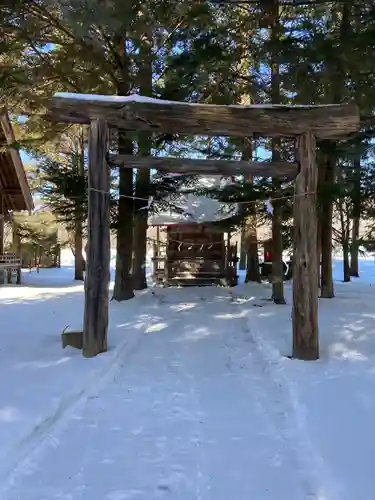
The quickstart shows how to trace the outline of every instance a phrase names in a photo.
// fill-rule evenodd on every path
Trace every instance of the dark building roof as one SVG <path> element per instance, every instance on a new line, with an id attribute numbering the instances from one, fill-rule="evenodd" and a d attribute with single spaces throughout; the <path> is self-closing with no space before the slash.
<path id="1" fill-rule="evenodd" d="M 31 211 L 34 207 L 32 196 L 23 165 L 18 149 L 9 147 L 10 145 L 15 144 L 15 138 L 8 114 L 5 110 L 0 110 L 0 196 L 0 213 L 7 213 L 10 211 Z"/>

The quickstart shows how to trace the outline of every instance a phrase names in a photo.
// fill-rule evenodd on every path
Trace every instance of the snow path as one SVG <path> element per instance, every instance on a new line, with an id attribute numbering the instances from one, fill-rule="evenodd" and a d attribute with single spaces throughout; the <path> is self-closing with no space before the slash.
<path id="1" fill-rule="evenodd" d="M 251 317 L 249 327 L 252 333 L 252 338 L 256 346 L 256 349 L 266 366 L 265 370 L 267 371 L 270 377 L 283 393 L 283 401 L 290 401 L 291 407 L 290 415 L 288 415 L 288 424 L 290 428 L 294 430 L 293 442 L 299 451 L 299 456 L 300 462 L 310 474 L 311 483 L 315 485 L 315 495 L 310 498 L 321 500 L 326 500 L 340 499 L 342 491 L 329 470 L 328 464 L 324 461 L 317 448 L 311 441 L 305 415 L 306 410 L 301 402 L 294 382 L 289 377 L 285 375 L 285 365 L 296 362 L 284 357 L 280 358 L 279 354 L 267 340 L 266 332 L 262 331 L 261 325 L 258 318 Z"/>
<path id="2" fill-rule="evenodd" d="M 61 419 L 93 390 L 98 390 L 98 381 L 103 384 L 116 367 L 118 358 L 125 355 L 124 351 L 131 351 L 138 341 L 140 329 L 144 329 L 153 322 L 152 314 L 148 316 L 149 323 L 142 324 L 142 317 L 136 306 L 141 305 L 141 301 L 135 301 L 132 310 L 128 309 L 129 322 L 124 324 L 122 308 L 112 307 L 110 330 L 109 352 L 104 355 L 91 360 L 82 358 L 81 352 L 71 348 L 62 349 L 59 333 L 67 325 L 67 321 L 81 329 L 83 302 L 83 286 L 75 283 L 69 277 L 68 284 L 58 287 L 43 286 L 5 287 L 0 288 L 0 312 L 2 323 L 5 327 L 1 332 L 2 347 L 0 351 L 0 378 L 7 383 L 1 385 L 0 430 L 0 484 L 7 480 L 19 462 L 26 458 L 46 438 Z M 48 282 L 45 273 L 41 273 L 41 278 Z M 147 305 L 141 309 L 147 311 Z"/>
<path id="3" fill-rule="evenodd" d="M 248 325 L 248 318 L 254 310 L 249 303 L 233 300 L 227 290 L 196 289 L 189 291 L 173 290 L 154 300 L 160 319 L 151 326 L 132 352 L 119 359 L 119 367 L 111 380 L 63 419 L 39 448 L 20 464 L 8 488 L 1 493 L 2 500 L 114 500 L 171 498 L 185 500 L 246 500 L 331 500 L 306 465 L 303 454 L 310 452 L 299 448 L 304 436 L 299 436 L 290 399 L 256 344 L 256 334 Z"/>

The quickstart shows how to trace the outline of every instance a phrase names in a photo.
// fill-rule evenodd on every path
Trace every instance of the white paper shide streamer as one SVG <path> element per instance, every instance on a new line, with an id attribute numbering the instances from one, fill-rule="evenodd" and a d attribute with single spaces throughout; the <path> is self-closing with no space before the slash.
<path id="1" fill-rule="evenodd" d="M 270 200 L 267 200 L 266 203 L 266 209 L 268 213 L 272 215 L 273 213 L 273 208 Z"/>
<path id="2" fill-rule="evenodd" d="M 154 197 L 152 196 L 150 196 L 148 200 L 147 206 L 139 208 L 141 209 L 139 210 L 146 210 L 150 209 L 152 204 L 154 200 Z"/>

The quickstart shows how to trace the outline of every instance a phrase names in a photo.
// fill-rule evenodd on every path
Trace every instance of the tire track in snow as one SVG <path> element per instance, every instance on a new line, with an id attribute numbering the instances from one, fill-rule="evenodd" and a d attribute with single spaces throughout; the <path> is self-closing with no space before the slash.
<path id="1" fill-rule="evenodd" d="M 55 412 L 46 417 L 40 425 L 36 426 L 14 455 L 16 455 L 0 468 L 0 498 L 4 497 L 12 488 L 20 477 L 27 476 L 37 471 L 39 462 L 47 448 L 56 448 L 59 443 L 59 437 L 66 429 L 74 415 L 80 413 L 91 398 L 97 396 L 123 368 L 123 358 L 133 354 L 144 341 L 148 341 L 148 335 L 143 331 L 138 331 L 119 346 L 105 364 L 105 366 L 93 373 L 86 382 L 63 398 Z M 176 313 L 172 313 L 168 318 L 171 325 L 180 320 Z M 164 295 L 155 298 L 159 300 L 156 306 L 164 302 Z M 149 324 L 145 324 L 143 330 L 151 329 L 154 321 Z M 191 382 L 192 378 L 182 371 L 187 379 Z M 157 317 L 157 324 L 163 318 Z M 196 446 L 200 443 L 199 437 L 196 441 Z M 191 393 L 195 395 L 193 386 Z M 196 464 L 199 472 L 200 465 Z M 198 425 L 196 435 L 200 429 Z M 202 478 L 205 474 L 199 474 Z M 163 485 L 159 488 L 163 490 Z"/>
<path id="2" fill-rule="evenodd" d="M 262 369 L 266 364 L 264 360 L 259 354 L 253 341 L 255 347 L 252 351 L 248 370 L 243 370 L 241 363 L 246 346 L 244 342 L 248 342 L 249 334 L 247 317 L 241 319 L 241 314 L 234 320 L 237 324 L 230 332 L 224 327 L 223 334 L 216 334 L 213 348 L 221 350 L 219 356 L 212 354 L 217 360 L 217 367 L 221 366 L 220 377 L 231 377 L 238 382 L 228 385 L 235 389 L 236 385 L 242 386 L 240 391 L 248 394 L 248 405 L 250 406 L 254 404 L 257 408 L 258 421 L 265 435 L 265 439 L 270 438 L 275 444 L 275 450 L 274 465 L 282 464 L 283 458 L 291 459 L 291 470 L 302 468 L 295 452 L 292 440 L 285 425 L 279 426 L 280 419 L 285 418 L 284 394 L 280 394 L 280 408 L 274 408 L 269 403 L 270 394 L 266 390 L 275 385 L 273 380 L 268 373 L 263 373 Z M 198 381 L 189 362 L 189 355 L 186 359 L 187 363 L 180 363 L 180 373 L 191 381 L 191 392 L 194 396 L 195 407 L 208 410 L 207 420 L 204 426 L 200 426 L 200 438 L 202 445 L 198 447 L 199 457 L 197 457 L 197 476 L 200 480 L 196 490 L 196 499 L 210 498 L 210 486 L 209 475 L 205 478 L 201 477 L 211 472 L 211 466 L 205 455 L 205 442 L 208 442 L 207 427 L 215 421 L 200 393 L 199 389 L 203 381 L 202 372 Z M 291 497 L 300 500 L 324 500 L 309 493 L 313 491 L 312 483 L 301 470 L 298 479 L 291 484 Z M 221 304 L 220 315 L 228 320 L 232 316 L 233 310 L 231 303 L 233 295 L 229 294 Z M 258 368 L 254 370 L 254 359 L 256 355 Z M 254 421 L 249 420 L 247 425 L 254 425 Z M 221 448 L 221 454 L 225 453 L 225 448 Z M 179 358 L 184 360 L 183 351 Z M 281 391 L 276 384 L 277 393 Z M 229 373 L 224 373 L 226 367 Z M 246 434 L 242 436 L 246 441 Z M 266 374 L 267 381 L 263 380 Z"/>
<path id="3" fill-rule="evenodd" d="M 296 454 L 293 439 L 287 421 L 289 416 L 285 404 L 285 395 L 281 393 L 281 386 L 275 382 L 268 372 L 265 360 L 260 355 L 249 331 L 247 318 L 242 318 L 242 326 L 235 337 L 229 340 L 238 345 L 251 346 L 248 353 L 244 350 L 237 349 L 236 356 L 231 361 L 232 367 L 240 378 L 243 389 L 255 406 L 263 424 L 263 431 L 274 442 L 273 455 L 270 459 L 270 464 L 277 467 L 289 460 L 291 468 L 296 474 L 292 477 L 296 482 L 294 487 L 299 490 L 292 493 L 292 483 L 290 493 L 291 497 L 303 500 L 319 500 L 309 493 L 313 490 L 311 482 L 303 473 L 299 458 Z M 230 344 L 226 344 L 229 350 L 231 348 Z"/>
<path id="4" fill-rule="evenodd" d="M 0 498 L 15 482 L 19 474 L 23 474 L 24 471 L 29 471 L 35 469 L 35 460 L 39 451 L 42 449 L 44 444 L 52 444 L 57 441 L 56 436 L 62 430 L 58 428 L 64 425 L 72 413 L 85 404 L 90 397 L 104 388 L 110 380 L 121 368 L 121 359 L 125 354 L 130 355 L 137 349 L 143 338 L 143 334 L 138 332 L 138 335 L 132 335 L 119 346 L 101 369 L 94 372 L 78 388 L 73 390 L 63 397 L 59 403 L 56 409 L 35 426 L 26 438 L 16 445 L 7 457 L 7 460 L 2 462 L 0 468 Z"/>
<path id="5" fill-rule="evenodd" d="M 258 414 L 264 424 L 264 431 L 278 444 L 275 451 L 274 464 L 279 463 L 286 457 L 292 460 L 292 468 L 297 470 L 298 477 L 297 481 L 299 490 L 295 497 L 299 500 L 332 500 L 324 496 L 315 494 L 314 481 L 309 477 L 298 453 L 294 428 L 288 421 L 290 410 L 287 403 L 289 394 L 284 394 L 282 385 L 274 378 L 266 360 L 259 350 L 255 338 L 248 326 L 248 317 L 246 316 L 235 320 L 240 328 L 234 329 L 230 335 L 225 335 L 220 339 L 225 352 L 226 363 L 223 362 L 223 369 L 226 365 L 228 370 L 239 379 L 245 393 L 249 393 L 249 401 L 256 405 Z M 205 455 L 205 442 L 204 427 L 198 426 L 197 431 L 199 435 L 197 442 L 197 475 L 196 496 L 197 500 L 208 497 L 210 484 L 206 475 L 210 470 L 210 466 Z M 181 376 L 190 381 L 190 392 L 193 397 L 195 407 L 199 414 L 199 408 L 205 407 L 205 403 L 201 401 L 201 397 L 199 393 L 199 385 L 201 381 L 197 380 L 194 374 L 183 361 L 183 351 L 179 357 L 181 361 L 178 365 Z M 250 341 L 252 345 L 250 363 L 247 370 L 243 370 L 241 364 L 244 352 L 244 342 Z M 221 302 L 220 314 L 233 313 L 233 296 L 231 292 L 227 296 L 228 301 Z M 276 408 L 269 402 L 272 395 L 266 390 L 273 386 L 277 394 L 279 403 Z M 258 366 L 254 371 L 254 364 Z M 214 348 L 220 348 L 217 344 Z M 221 337 L 217 336 L 216 341 Z"/>
<path id="6" fill-rule="evenodd" d="M 194 435 L 190 440 L 190 442 L 195 444 L 198 454 L 196 462 L 195 500 L 203 500 L 205 497 L 205 492 L 209 490 L 209 485 L 207 481 L 206 466 L 206 458 L 203 445 L 201 444 L 204 442 L 200 422 L 202 415 L 201 415 L 199 398 L 195 376 L 190 371 L 186 369 L 185 365 L 181 360 L 181 354 L 180 357 L 180 361 L 175 363 L 174 366 L 177 367 L 179 374 L 188 381 L 190 388 L 187 394 L 190 396 L 190 400 L 194 403 L 194 408 L 190 412 L 196 425 Z"/>
<path id="7" fill-rule="evenodd" d="M 319 457 L 315 457 L 309 460 L 308 455 L 316 452 L 310 442 L 296 410 L 301 409 L 297 399 L 293 400 L 290 390 L 290 382 L 276 368 L 275 360 L 269 360 L 269 354 L 256 330 L 248 326 L 248 318 L 244 317 L 242 327 L 239 319 L 237 338 L 235 331 L 226 337 L 228 352 L 234 366 L 239 363 L 239 356 L 243 356 L 244 339 L 252 344 L 250 363 L 258 361 L 256 370 L 250 368 L 245 377 L 242 370 L 236 369 L 236 377 L 242 377 L 242 384 L 245 392 L 249 392 L 252 387 L 254 372 L 258 374 L 257 382 L 259 391 L 251 392 L 250 401 L 255 400 L 264 421 L 272 432 L 274 438 L 279 438 L 284 445 L 282 450 L 289 454 L 293 454 L 301 477 L 301 488 L 307 495 L 301 496 L 301 500 L 336 500 L 337 496 L 319 496 L 313 492 L 312 486 L 318 486 L 321 478 L 330 484 L 330 478 L 326 478 L 322 471 L 315 466 Z M 193 422 L 192 427 L 194 435 L 189 444 L 195 444 L 197 452 L 196 462 L 195 495 L 196 500 L 207 498 L 210 487 L 206 472 L 210 470 L 205 453 L 204 430 L 199 422 L 200 410 L 205 407 L 202 403 L 199 391 L 200 380 L 196 380 L 194 366 L 184 362 L 185 356 L 184 349 L 181 345 L 178 353 L 170 353 L 172 360 L 172 370 L 168 370 L 170 376 L 177 375 L 180 379 L 183 387 L 187 383 L 188 389 L 182 395 L 188 397 L 184 407 L 189 410 L 190 417 Z M 77 401 L 63 412 L 53 424 L 43 431 L 42 442 L 37 443 L 36 450 L 30 451 L 38 451 L 46 441 L 52 444 L 59 430 L 64 425 L 73 411 L 79 411 L 91 394 L 86 392 L 80 396 Z M 278 410 L 271 405 L 267 388 L 275 386 L 275 392 L 280 394 Z M 105 387 L 110 379 L 122 366 L 118 362 L 101 382 L 101 388 Z M 29 458 L 38 459 L 37 454 L 30 457 L 30 452 L 17 468 L 22 470 L 22 466 L 33 467 L 33 463 L 28 463 Z M 167 456 L 161 455 L 161 459 L 168 464 L 173 456 L 174 447 L 172 442 L 172 450 L 166 450 Z M 169 318 L 169 328 L 173 328 L 175 320 L 180 322 L 175 326 L 181 327 L 181 317 L 177 318 L 173 314 Z M 172 410 L 176 412 L 176 421 L 178 421 L 180 404 L 173 403 Z M 140 333 L 138 343 L 132 350 L 137 348 L 141 339 L 148 338 Z M 93 390 L 96 394 L 100 391 L 95 380 Z M 224 311 L 233 311 L 232 306 L 228 304 Z M 305 456 L 301 456 L 301 445 L 305 450 Z M 313 466 L 317 474 L 311 474 L 311 466 Z M 118 353 L 117 359 L 124 354 L 125 350 Z M 17 470 L 15 475 L 12 480 L 17 480 Z M 290 422 L 289 413 L 293 417 Z M 279 427 L 279 421 L 284 423 Z M 262 380 L 265 375 L 266 381 Z"/>
<path id="8" fill-rule="evenodd" d="M 309 491 L 306 500 L 341 500 L 340 487 L 330 472 L 327 465 L 310 439 L 303 406 L 299 400 L 295 385 L 284 373 L 283 361 L 273 347 L 264 340 L 264 336 L 259 333 L 260 329 L 254 317 L 254 312 L 249 310 L 245 330 L 259 358 L 264 364 L 264 372 L 280 394 L 279 400 L 283 402 L 285 418 L 285 427 L 283 431 L 283 437 L 293 451 L 300 466 L 301 472 L 305 473 Z"/>

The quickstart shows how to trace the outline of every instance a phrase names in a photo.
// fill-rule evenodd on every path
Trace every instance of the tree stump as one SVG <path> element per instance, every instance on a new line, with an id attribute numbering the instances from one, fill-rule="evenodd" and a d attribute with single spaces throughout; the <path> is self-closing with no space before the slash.
<path id="1" fill-rule="evenodd" d="M 83 332 L 81 331 L 63 331 L 61 334 L 62 348 L 69 346 L 73 347 L 80 350 L 83 348 Z"/>

